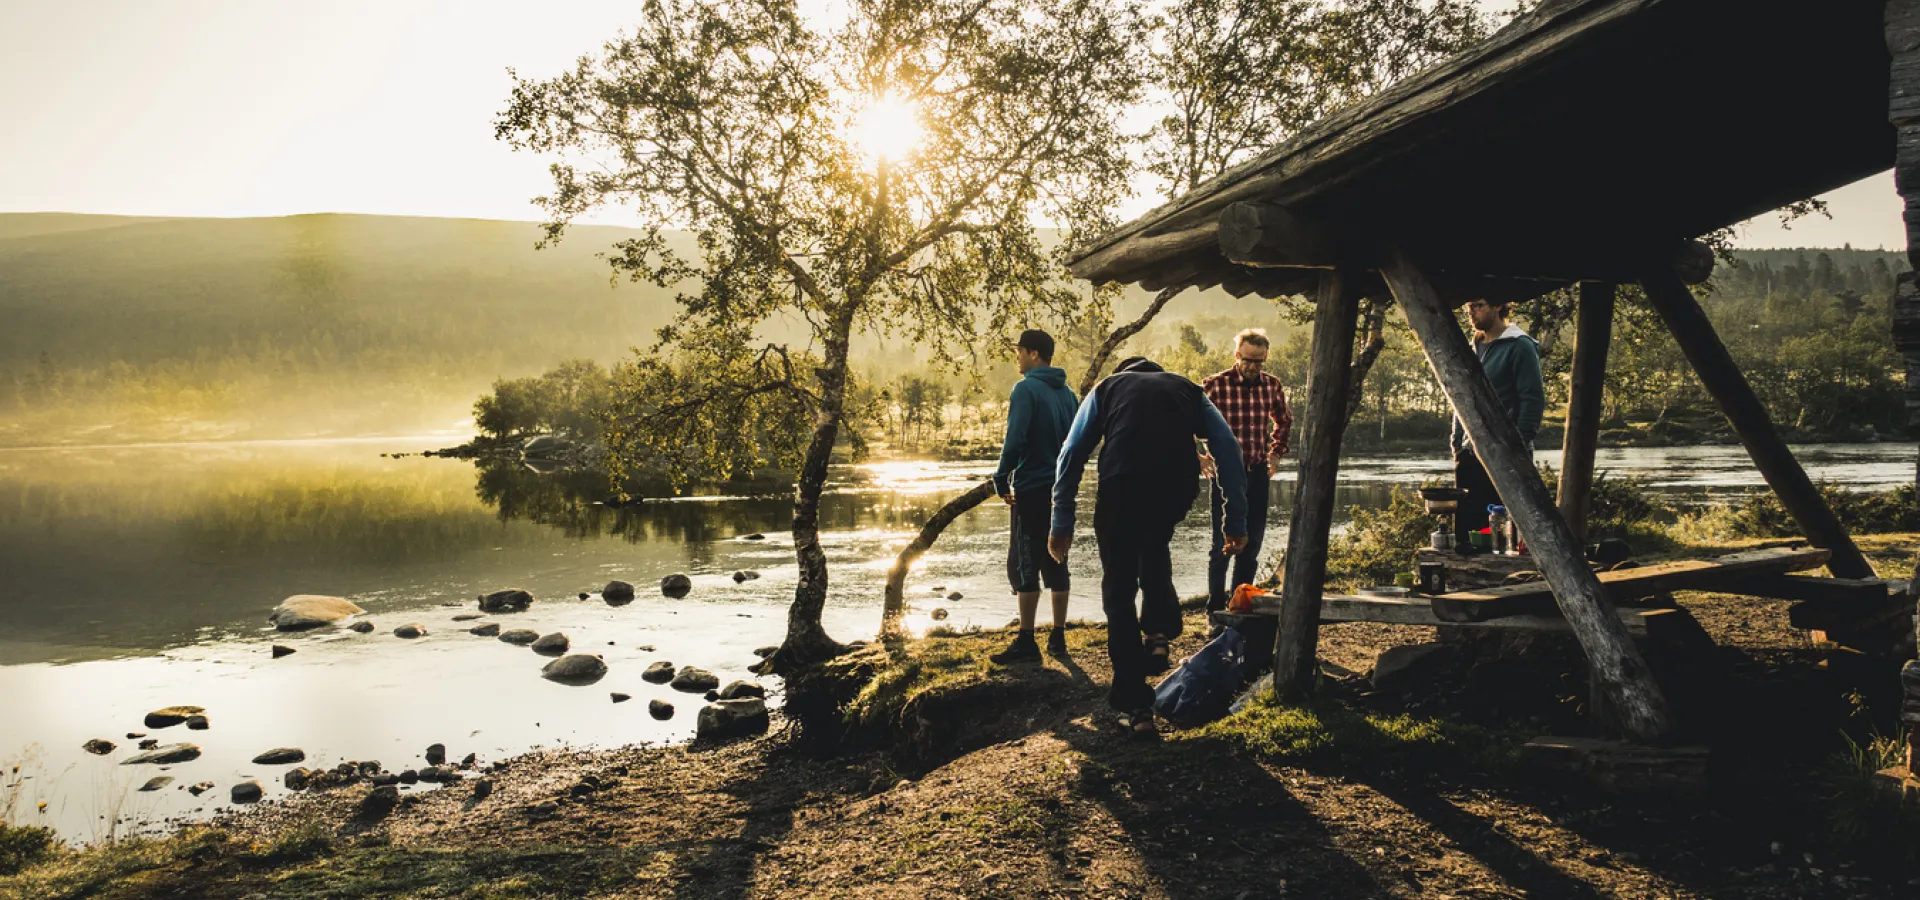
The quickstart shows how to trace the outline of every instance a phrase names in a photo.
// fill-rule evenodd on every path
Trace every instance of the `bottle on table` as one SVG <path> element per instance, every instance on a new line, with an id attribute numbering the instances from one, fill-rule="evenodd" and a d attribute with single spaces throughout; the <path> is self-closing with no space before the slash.
<path id="1" fill-rule="evenodd" d="M 1487 508 L 1489 513 L 1490 545 L 1491 552 L 1495 555 L 1514 555 L 1512 519 L 1503 505 L 1489 505 Z"/>

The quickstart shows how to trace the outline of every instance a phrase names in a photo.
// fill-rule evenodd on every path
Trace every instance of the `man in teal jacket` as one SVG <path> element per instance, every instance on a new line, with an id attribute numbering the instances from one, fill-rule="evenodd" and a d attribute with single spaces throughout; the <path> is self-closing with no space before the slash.
<path id="1" fill-rule="evenodd" d="M 1007 567 L 1010 584 L 1018 599 L 1020 631 L 1008 649 L 990 658 L 999 663 L 1039 660 L 1040 654 L 1034 633 L 1041 582 L 1052 592 L 1053 625 L 1047 649 L 1052 656 L 1066 656 L 1065 629 L 1070 583 L 1066 565 L 1053 559 L 1047 550 L 1056 459 L 1074 419 L 1077 403 L 1063 370 L 1051 365 L 1055 341 L 1043 330 L 1026 330 L 1017 341 L 1016 359 L 1023 376 L 1013 389 L 1009 401 L 1006 434 L 999 464 L 993 476 L 994 491 L 1010 506 L 1012 523 Z"/>
<path id="2" fill-rule="evenodd" d="M 1473 347 L 1505 412 L 1513 420 L 1529 450 L 1540 429 L 1546 404 L 1538 343 L 1508 319 L 1512 304 L 1475 300 L 1468 304 L 1468 313 L 1475 330 Z M 1468 492 L 1457 513 L 1456 534 L 1462 536 L 1488 526 L 1488 506 L 1502 504 L 1497 492 L 1468 439 L 1463 425 L 1456 416 L 1451 430 L 1450 443 L 1455 462 L 1456 486 Z"/>

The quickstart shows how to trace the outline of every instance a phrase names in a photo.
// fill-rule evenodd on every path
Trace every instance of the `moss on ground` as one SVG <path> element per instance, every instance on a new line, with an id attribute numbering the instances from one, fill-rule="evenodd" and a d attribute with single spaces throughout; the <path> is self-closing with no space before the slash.
<path id="1" fill-rule="evenodd" d="M 1250 702 L 1241 712 L 1202 727 L 1173 735 L 1179 741 L 1223 743 L 1236 751 L 1267 762 L 1297 764 L 1327 761 L 1376 768 L 1384 766 L 1413 771 L 1430 768 L 1469 766 L 1477 770 L 1500 770 L 1516 766 L 1522 736 L 1449 721 L 1401 714 L 1390 715 L 1355 708 L 1337 700 L 1323 699 L 1302 705 L 1282 704 L 1269 695 Z"/>

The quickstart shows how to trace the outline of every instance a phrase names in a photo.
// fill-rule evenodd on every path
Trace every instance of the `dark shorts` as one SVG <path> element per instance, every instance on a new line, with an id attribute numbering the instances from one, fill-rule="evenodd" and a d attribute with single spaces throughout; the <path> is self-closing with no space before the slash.
<path id="1" fill-rule="evenodd" d="M 1011 530 L 1008 559 L 1008 576 L 1013 592 L 1038 592 L 1043 581 L 1047 589 L 1054 591 L 1069 590 L 1070 581 L 1066 566 L 1054 560 L 1047 547 L 1051 516 L 1051 492 L 1046 490 L 1016 493 L 1017 504 L 1011 511 Z"/>

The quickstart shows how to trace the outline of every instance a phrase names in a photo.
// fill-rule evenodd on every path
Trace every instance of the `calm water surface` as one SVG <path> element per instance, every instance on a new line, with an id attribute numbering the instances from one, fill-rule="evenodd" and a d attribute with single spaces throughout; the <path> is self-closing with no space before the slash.
<path id="1" fill-rule="evenodd" d="M 275 795 L 284 767 L 254 767 L 248 760 L 272 746 L 304 747 L 310 767 L 375 758 L 394 771 L 418 766 L 428 743 L 494 760 L 541 745 L 603 746 L 688 739 L 701 699 L 639 680 L 644 665 L 663 659 L 750 681 L 754 647 L 779 643 L 794 579 L 786 499 L 710 497 L 652 501 L 621 511 L 590 504 L 559 480 L 517 470 L 482 472 L 457 461 L 381 456 L 452 444 L 459 436 L 0 451 L 0 762 L 23 764 L 17 816 L 82 841 L 224 807 L 231 784 L 256 777 Z M 886 566 L 934 507 L 987 474 L 992 464 L 889 462 L 837 470 L 821 519 L 834 585 L 826 625 L 841 640 L 872 636 Z M 909 580 L 915 628 L 937 607 L 950 611 L 949 625 L 1001 626 L 1013 614 L 1003 572 L 1008 513 L 995 502 L 958 519 Z M 1647 479 L 1681 503 L 1745 494 L 1762 484 L 1738 446 L 1602 451 L 1601 469 Z M 522 586 L 539 598 L 530 612 L 484 620 L 570 636 L 576 651 L 603 654 L 611 673 L 594 687 L 562 687 L 537 677 L 545 657 L 465 632 L 477 593 Z M 1814 478 L 1879 489 L 1911 478 L 1913 449 L 1892 444 L 1799 447 Z M 348 596 L 367 609 L 377 631 L 274 634 L 263 617 L 283 597 L 304 592 Z M 125 766 L 145 711 L 177 703 L 207 707 L 210 731 L 164 730 L 151 737 L 199 744 L 203 757 L 175 767 Z M 1448 474 L 1440 457 L 1352 458 L 1343 465 L 1341 506 L 1382 504 L 1392 487 Z M 1205 505 L 1198 505 L 1176 537 L 1176 582 L 1185 594 L 1204 589 Z M 1098 619 L 1096 554 L 1084 522 L 1073 559 L 1076 617 Z M 617 578 L 637 584 L 641 599 L 621 609 L 575 598 Z M 1293 472 L 1277 478 L 1268 549 L 1282 545 Z M 683 601 L 660 598 L 654 585 L 674 571 L 691 575 L 696 588 Z M 679 714 L 662 724 L 645 713 L 649 698 L 674 701 Z M 424 624 L 430 636 L 410 642 L 390 635 L 402 623 Z M 172 776 L 175 784 L 151 794 L 133 790 L 157 773 Z M 103 758 L 79 750 L 96 736 L 120 745 Z M 200 799 L 178 789 L 202 780 L 217 786 Z M 296 647 L 294 656 L 271 660 L 271 643 Z M 763 577 L 736 585 L 731 572 L 754 569 Z"/>

